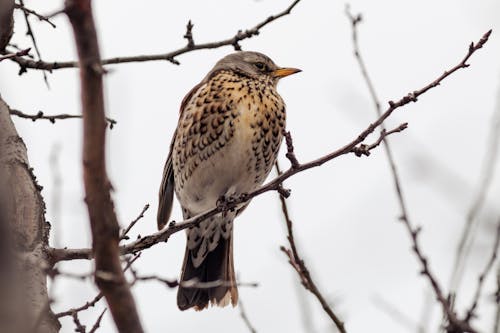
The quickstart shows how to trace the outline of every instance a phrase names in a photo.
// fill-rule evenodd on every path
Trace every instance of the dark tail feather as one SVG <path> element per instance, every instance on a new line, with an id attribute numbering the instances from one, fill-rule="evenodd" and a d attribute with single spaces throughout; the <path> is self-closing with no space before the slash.
<path id="1" fill-rule="evenodd" d="M 215 305 L 223 307 L 230 303 L 235 307 L 238 300 L 238 294 L 235 277 L 233 260 L 232 239 L 232 234 L 226 239 L 221 238 L 216 248 L 208 254 L 204 261 L 198 267 L 194 268 L 191 258 L 191 251 L 186 247 L 184 262 L 182 272 L 181 281 L 187 281 L 195 279 L 199 282 L 209 282 L 220 281 L 223 285 L 211 288 L 194 288 L 179 286 L 177 297 L 177 302 L 179 309 L 184 310 L 194 307 L 198 311 L 207 308 L 209 304 Z"/>

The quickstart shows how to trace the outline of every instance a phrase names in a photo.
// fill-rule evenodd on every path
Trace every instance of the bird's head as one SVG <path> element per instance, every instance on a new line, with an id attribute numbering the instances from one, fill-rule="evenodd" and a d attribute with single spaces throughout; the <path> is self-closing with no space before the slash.
<path id="1" fill-rule="evenodd" d="M 231 70 L 237 73 L 256 79 L 270 80 L 275 84 L 282 78 L 292 74 L 300 72 L 302 70 L 295 68 L 283 68 L 278 66 L 268 57 L 262 53 L 247 51 L 240 51 L 228 55 L 218 61 L 212 70 L 209 74 L 215 73 L 222 70 Z"/>

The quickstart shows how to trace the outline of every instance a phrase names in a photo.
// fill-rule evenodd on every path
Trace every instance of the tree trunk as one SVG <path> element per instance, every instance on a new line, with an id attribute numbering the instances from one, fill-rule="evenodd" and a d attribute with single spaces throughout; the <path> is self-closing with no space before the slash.
<path id="1" fill-rule="evenodd" d="M 29 166 L 25 144 L 18 134 L 10 117 L 9 107 L 0 96 L 0 332 L 59 332 L 60 325 L 51 311 L 47 288 L 47 277 L 46 270 L 48 266 L 46 249 L 48 245 L 49 224 L 45 220 L 45 205 L 40 192 L 41 188 L 37 183 L 32 170 Z"/>

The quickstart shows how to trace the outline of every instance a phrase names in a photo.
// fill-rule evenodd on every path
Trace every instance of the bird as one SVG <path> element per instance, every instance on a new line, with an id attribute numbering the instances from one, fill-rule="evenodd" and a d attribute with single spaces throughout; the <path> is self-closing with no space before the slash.
<path id="1" fill-rule="evenodd" d="M 261 53 L 249 51 L 237 51 L 220 59 L 203 79 L 189 91 L 181 103 L 178 123 L 170 145 L 170 150 L 164 167 L 162 181 L 160 186 L 157 219 L 158 229 L 163 229 L 167 225 L 172 210 L 174 191 L 181 206 L 184 220 L 214 208 L 220 201 L 249 193 L 261 186 L 271 170 L 278 153 L 286 123 L 285 104 L 276 88 L 279 80 L 302 70 L 295 68 L 278 66 L 267 56 Z M 233 259 L 233 220 L 248 206 L 247 202 L 232 210 L 215 215 L 188 229 L 186 247 L 177 297 L 177 305 L 180 310 L 194 309 L 199 311 L 205 309 L 210 305 L 223 307 L 228 305 L 237 306 L 238 296 Z M 213 284 L 197 287 L 195 283 L 206 283 Z"/>

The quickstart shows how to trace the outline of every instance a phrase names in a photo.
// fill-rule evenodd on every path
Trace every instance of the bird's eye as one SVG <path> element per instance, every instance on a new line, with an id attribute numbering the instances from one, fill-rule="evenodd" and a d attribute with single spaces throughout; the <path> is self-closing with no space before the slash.
<path id="1" fill-rule="evenodd" d="M 256 62 L 258 63 L 255 63 L 255 66 L 260 70 L 266 69 L 264 68 L 266 67 L 264 63 L 260 62 Z"/>

